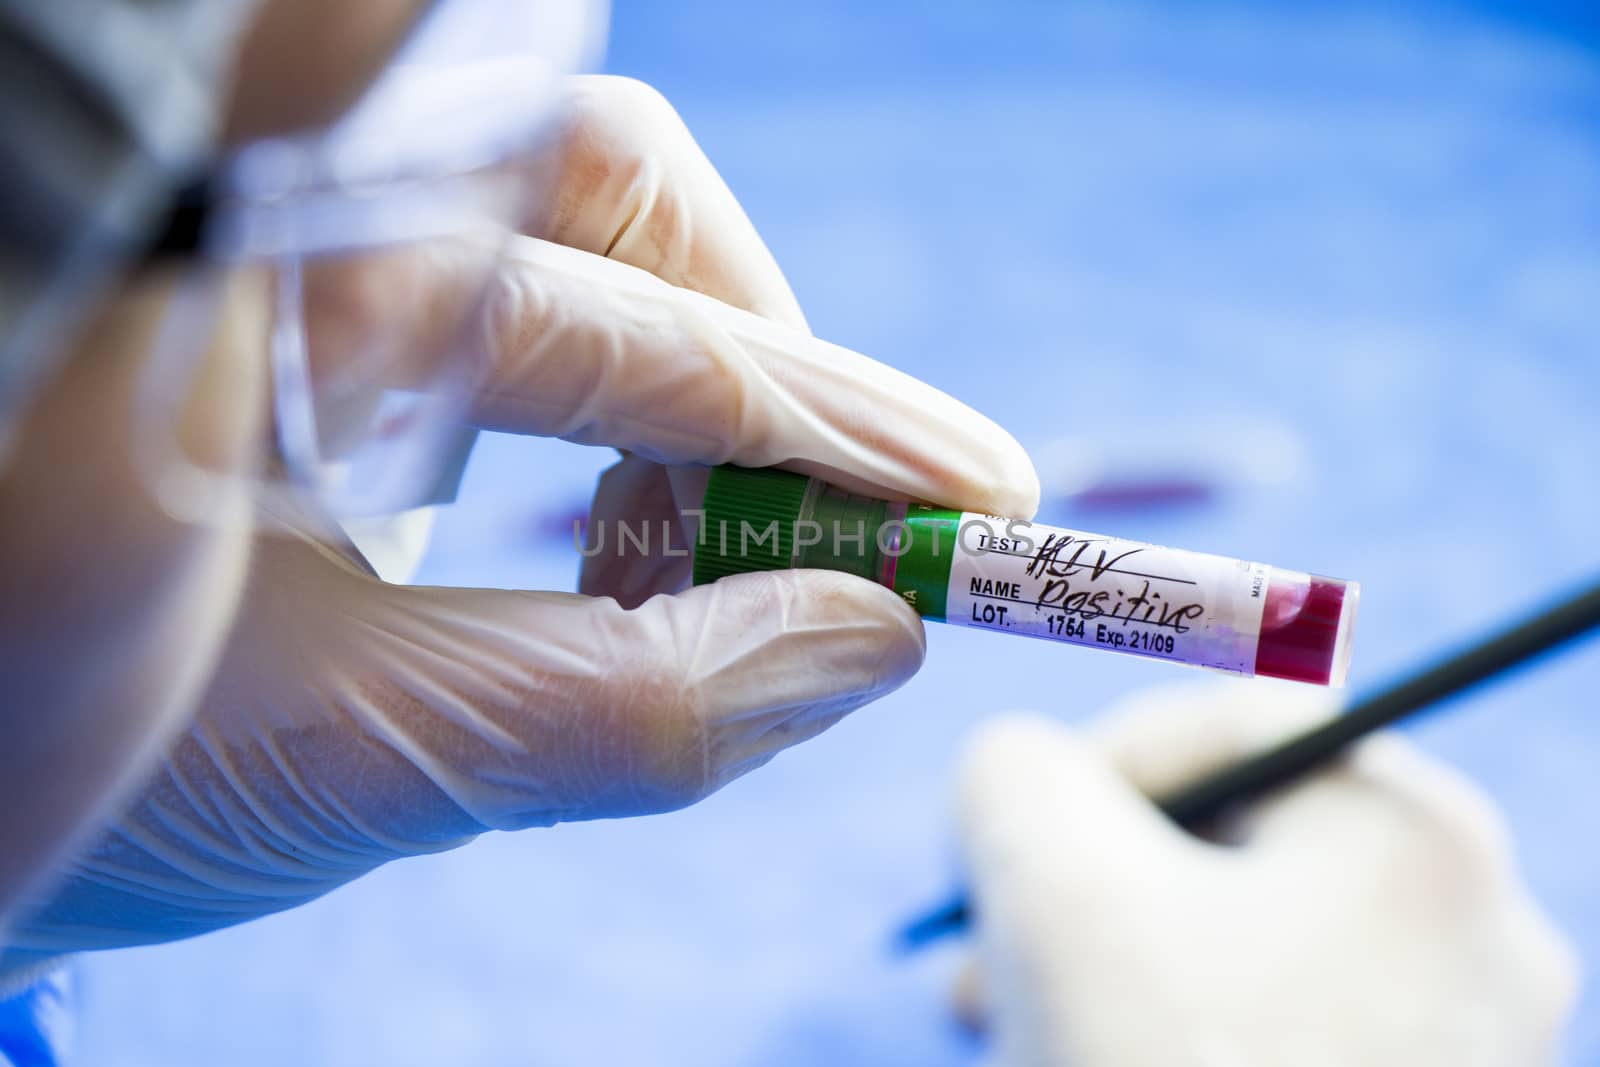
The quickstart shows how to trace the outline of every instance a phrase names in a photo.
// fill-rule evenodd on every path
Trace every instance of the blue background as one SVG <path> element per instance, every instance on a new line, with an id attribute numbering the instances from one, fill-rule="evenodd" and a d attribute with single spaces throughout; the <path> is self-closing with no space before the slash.
<path id="1" fill-rule="evenodd" d="M 994 417 L 1041 454 L 1063 445 L 1106 455 L 1111 477 L 1174 470 L 1212 485 L 1210 502 L 1089 514 L 1052 493 L 1046 515 L 1142 538 L 1360 579 L 1365 587 L 1352 683 L 1372 685 L 1442 642 L 1473 635 L 1596 569 L 1600 492 L 1600 54 L 1594 17 L 1578 5 L 1424 5 L 1399 14 L 1374 7 L 1000 2 L 626 3 L 615 5 L 609 69 L 650 80 L 675 102 L 778 255 L 818 333 L 920 375 Z M 953 879 L 948 778 L 964 732 L 993 710 L 1026 705 L 1076 719 L 1131 687 L 1174 680 L 1171 667 L 931 626 L 927 669 L 903 690 L 694 809 L 668 816 L 487 837 L 461 852 L 395 864 L 306 908 L 188 943 L 102 955 L 80 964 L 85 1062 L 100 1064 L 960 1064 L 976 1058 L 944 1012 L 953 947 L 901 962 L 885 951 L 888 932 Z M 1508 811 L 1537 894 L 1600 972 L 1600 722 L 1593 716 L 1600 647 L 1590 645 L 1416 727 L 1417 738 L 1488 786 Z M 474 457 L 460 504 L 444 517 L 423 578 L 436 583 L 571 588 L 576 558 L 558 531 L 609 457 L 558 443 L 488 438 Z M 1590 985 L 1572 1037 L 1572 1063 L 1600 1062 L 1600 989 Z"/>

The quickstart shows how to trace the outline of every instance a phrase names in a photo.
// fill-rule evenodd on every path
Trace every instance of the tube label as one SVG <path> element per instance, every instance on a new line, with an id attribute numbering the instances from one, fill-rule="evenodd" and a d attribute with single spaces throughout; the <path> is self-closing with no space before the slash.
<path id="1" fill-rule="evenodd" d="M 992 516 L 963 512 L 949 572 L 945 619 L 949 623 L 1004 631 L 1252 675 L 1266 596 L 1269 566 Z"/>

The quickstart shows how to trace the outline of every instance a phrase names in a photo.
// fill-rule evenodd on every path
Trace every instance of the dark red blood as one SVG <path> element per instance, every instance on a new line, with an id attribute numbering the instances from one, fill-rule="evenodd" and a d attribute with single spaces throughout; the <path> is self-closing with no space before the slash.
<path id="1" fill-rule="evenodd" d="M 1303 603 L 1295 610 L 1300 591 L 1298 584 L 1269 582 L 1255 666 L 1257 675 L 1325 685 L 1330 682 L 1345 593 L 1344 583 L 1313 575 Z"/>

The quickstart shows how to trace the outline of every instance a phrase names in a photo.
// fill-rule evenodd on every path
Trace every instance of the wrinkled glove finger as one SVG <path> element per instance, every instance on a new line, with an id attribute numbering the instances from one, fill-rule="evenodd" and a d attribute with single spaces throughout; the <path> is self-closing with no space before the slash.
<path id="1" fill-rule="evenodd" d="M 415 589 L 384 617 L 382 668 L 372 671 L 373 686 L 408 695 L 367 708 L 369 717 L 389 720 L 389 708 L 412 709 L 426 720 L 383 730 L 392 739 L 428 738 L 412 755 L 433 782 L 483 826 L 507 828 L 671 810 L 694 802 L 904 683 L 920 666 L 924 650 L 921 621 L 888 590 L 849 576 L 813 570 L 742 576 L 673 596 L 656 596 L 630 612 L 608 598 L 485 590 Z"/>
<path id="2" fill-rule="evenodd" d="M 548 242 L 519 237 L 497 271 L 487 317 L 486 366 L 473 409 L 474 421 L 486 428 L 557 437 L 585 444 L 611 445 L 660 463 L 780 466 L 826 478 L 852 491 L 919 499 L 971 510 L 1026 517 L 1037 507 L 1038 481 L 1028 457 L 1006 431 L 951 397 L 891 367 L 688 290 L 672 286 L 638 269 Z"/>
<path id="3" fill-rule="evenodd" d="M 379 582 L 317 539 L 284 535 L 259 542 L 245 604 L 190 732 L 171 748 L 136 798 L 76 863 L 57 895 L 14 933 L 12 948 L 53 954 L 191 936 L 306 902 L 392 859 L 453 848 L 483 831 L 664 811 L 692 803 L 903 683 L 920 665 L 924 650 L 921 621 L 891 592 L 851 576 L 813 570 L 746 575 L 625 610 L 612 600 L 557 593 L 394 586 Z"/>

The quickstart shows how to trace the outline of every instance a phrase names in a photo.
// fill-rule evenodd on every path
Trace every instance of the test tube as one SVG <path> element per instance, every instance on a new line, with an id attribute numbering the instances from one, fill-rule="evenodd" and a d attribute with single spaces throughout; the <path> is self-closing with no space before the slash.
<path id="1" fill-rule="evenodd" d="M 693 568 L 695 585 L 735 573 L 788 568 L 818 568 L 853 573 L 888 587 L 926 619 L 1157 659 L 1241 675 L 1260 675 L 1338 688 L 1346 680 L 1359 593 L 1358 583 L 1265 565 L 1007 518 L 856 495 L 817 479 L 789 472 L 724 466 L 711 471 L 702 507 Z"/>

